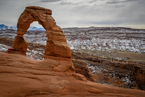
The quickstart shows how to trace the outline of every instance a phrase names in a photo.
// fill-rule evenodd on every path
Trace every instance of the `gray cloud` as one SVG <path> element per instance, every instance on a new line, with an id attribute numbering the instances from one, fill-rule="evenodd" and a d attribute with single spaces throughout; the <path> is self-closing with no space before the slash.
<path id="1" fill-rule="evenodd" d="M 141 0 L 136 1 L 138 0 L 110 0 L 106 2 L 108 3 L 106 4 L 113 4 L 122 3 L 133 2 L 137 2 Z"/>
<path id="2" fill-rule="evenodd" d="M 58 4 L 63 5 L 78 5 L 83 4 L 82 0 L 80 3 L 79 0 L 77 1 L 79 2 L 74 2 L 70 0 L 71 1 L 67 0 L 69 1 L 62 1 Z"/>
<path id="3" fill-rule="evenodd" d="M 87 3 L 92 3 L 97 2 L 97 0 L 91 0 Z"/>
<path id="4" fill-rule="evenodd" d="M 73 3 L 69 2 L 65 2 L 63 1 L 58 4 L 63 5 L 69 5 Z"/>
<path id="5" fill-rule="evenodd" d="M 101 25 L 99 26 L 108 25 L 108 26 L 111 25 L 117 26 L 121 25 L 125 26 L 130 25 L 145 25 L 145 17 L 142 15 L 145 15 L 144 10 L 145 12 L 145 7 L 143 5 L 144 5 L 142 2 L 142 5 L 140 4 L 133 1 L 129 1 L 134 3 L 128 4 L 125 3 L 120 5 L 119 3 L 118 3 L 114 5 L 109 5 L 105 4 L 106 0 L 104 3 L 100 2 L 100 4 L 96 5 L 82 5 L 84 4 L 77 6 L 69 5 L 69 7 L 73 7 L 73 9 L 71 9 L 69 15 L 65 14 L 65 15 L 69 17 L 65 20 L 67 21 L 73 25 L 90 26 Z M 97 6 L 100 5 L 101 3 L 101 6 Z M 100 1 L 96 2 L 99 3 L 99 2 Z M 73 22 L 71 21 L 72 19 L 73 21 Z"/>
<path id="6" fill-rule="evenodd" d="M 62 0 L 40 0 L 40 2 L 57 2 Z"/>
<path id="7" fill-rule="evenodd" d="M 115 26 L 134 27 L 140 27 L 145 28 L 145 4 L 145 0 L 41 0 L 41 3 L 40 0 L 16 0 L 12 1 L 8 0 L 0 0 L 0 13 L 1 11 L 0 18 L 0 24 L 3 23 L 11 26 L 12 24 L 16 24 L 19 17 L 22 12 L 25 8 L 27 6 L 39 6 L 50 9 L 54 12 L 53 13 L 52 15 L 56 21 L 57 25 L 59 25 L 61 27 L 84 27 L 91 26 Z M 38 24 L 36 23 L 31 25 L 35 26 L 39 27 L 39 24 Z M 109 5 L 108 2 L 111 2 Z M 132 25 L 134 26 L 129 26 Z"/>

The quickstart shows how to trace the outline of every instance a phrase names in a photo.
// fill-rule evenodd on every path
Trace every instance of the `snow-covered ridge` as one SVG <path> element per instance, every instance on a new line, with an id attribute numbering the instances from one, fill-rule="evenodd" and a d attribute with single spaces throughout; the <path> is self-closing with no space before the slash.
<path id="1" fill-rule="evenodd" d="M 145 29 L 135 29 L 119 27 L 90 27 L 88 28 L 67 28 L 63 29 L 64 32 L 67 39 L 67 41 L 71 49 L 75 49 L 77 50 L 81 49 L 96 50 L 111 51 L 113 50 L 128 51 L 140 53 L 145 53 Z"/>

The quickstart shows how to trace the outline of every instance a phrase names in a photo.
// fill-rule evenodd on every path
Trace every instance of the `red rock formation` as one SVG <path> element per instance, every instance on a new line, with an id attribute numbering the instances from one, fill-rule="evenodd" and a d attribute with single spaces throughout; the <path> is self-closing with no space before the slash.
<path id="1" fill-rule="evenodd" d="M 38 23 L 44 27 L 46 31 L 46 35 L 48 39 L 46 45 L 44 56 L 44 58 L 48 58 L 50 61 L 51 59 L 57 61 L 54 63 L 59 63 L 59 66 L 54 68 L 54 70 L 61 71 L 65 71 L 71 67 L 72 69 L 72 71 L 74 71 L 74 67 L 72 62 L 70 58 L 71 58 L 71 51 L 68 45 L 64 34 L 59 26 L 57 26 L 55 21 L 51 15 L 52 15 L 52 11 L 48 9 L 42 8 L 41 7 L 29 6 L 30 7 L 26 7 L 26 8 L 22 14 L 20 16 L 18 20 L 17 27 L 17 36 L 15 38 L 12 48 L 8 49 L 7 53 L 17 53 L 21 54 L 26 55 L 27 49 L 27 44 L 23 37 L 23 36 L 26 32 L 30 25 L 33 21 L 38 21 Z"/>
<path id="2" fill-rule="evenodd" d="M 86 79 L 94 82 L 95 81 L 90 73 L 89 68 L 87 66 L 87 62 L 82 60 L 76 59 L 78 60 L 72 59 L 75 69 L 76 73 L 78 73 L 83 75 L 87 78 Z"/>
<path id="3" fill-rule="evenodd" d="M 85 77 L 79 74 L 71 72 L 72 71 L 57 72 L 53 71 L 53 68 L 57 66 L 60 63 L 52 59 L 45 59 L 40 61 L 34 60 L 26 56 L 21 55 L 17 54 L 9 54 L 0 52 L 0 97 L 144 97 L 145 93 L 145 91 L 138 90 L 132 89 L 127 89 L 109 86 L 100 84 L 86 80 Z"/>
<path id="4" fill-rule="evenodd" d="M 71 52 L 69 47 L 66 41 L 65 35 L 64 34 L 59 26 L 57 26 L 55 21 L 52 16 L 51 17 L 52 12 L 51 10 L 39 7 L 31 6 L 30 7 L 26 7 L 26 8 L 22 14 L 20 16 L 18 20 L 17 27 L 17 36 L 15 37 L 15 41 L 13 45 L 13 51 L 26 52 L 27 50 L 27 45 L 23 37 L 23 36 L 26 32 L 30 25 L 33 21 L 38 21 L 38 23 L 44 27 L 46 31 L 46 35 L 48 39 L 47 42 L 45 52 L 45 56 L 51 56 L 60 57 L 71 58 Z M 8 50 L 9 53 L 12 50 Z"/>

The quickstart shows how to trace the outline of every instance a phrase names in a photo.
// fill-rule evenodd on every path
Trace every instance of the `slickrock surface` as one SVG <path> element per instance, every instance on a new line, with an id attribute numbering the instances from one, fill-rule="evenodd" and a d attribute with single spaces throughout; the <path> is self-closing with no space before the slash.
<path id="1" fill-rule="evenodd" d="M 57 65 L 55 65 L 57 62 L 51 59 L 46 59 L 39 61 L 34 60 L 26 56 L 18 54 L 12 54 L 4 53 L 0 52 L 0 97 L 144 97 L 145 93 L 145 91 L 138 90 L 132 89 L 127 89 L 109 86 L 96 83 L 87 80 L 81 75 L 68 70 L 66 71 L 61 72 L 55 71 L 52 69 Z"/>

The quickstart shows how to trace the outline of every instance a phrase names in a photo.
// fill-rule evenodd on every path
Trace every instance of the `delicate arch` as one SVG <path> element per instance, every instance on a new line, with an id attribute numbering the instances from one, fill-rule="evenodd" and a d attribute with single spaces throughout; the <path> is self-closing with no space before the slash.
<path id="1" fill-rule="evenodd" d="M 23 37 L 23 36 L 27 31 L 27 30 L 32 22 L 34 21 L 38 21 L 38 23 L 44 27 L 46 31 L 46 35 L 48 39 L 46 45 L 44 56 L 44 58 L 46 58 L 50 56 L 61 57 L 67 58 L 71 58 L 71 51 L 68 45 L 64 34 L 59 26 L 57 26 L 55 21 L 51 15 L 52 15 L 52 11 L 50 9 L 46 9 L 41 7 L 29 6 L 30 7 L 26 7 L 26 9 L 24 11 L 20 16 L 18 20 L 17 27 L 17 36 L 15 36 L 15 39 L 12 48 L 8 49 L 7 53 L 8 52 L 11 53 L 15 52 L 20 53 L 26 55 L 27 48 L 27 44 Z"/>

